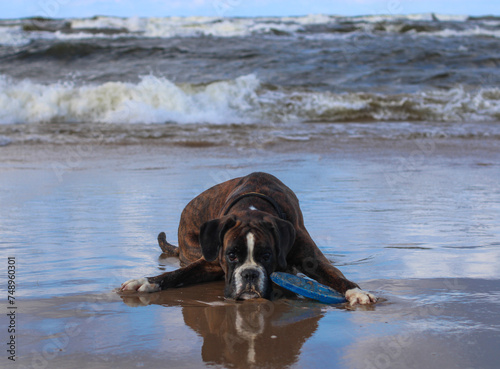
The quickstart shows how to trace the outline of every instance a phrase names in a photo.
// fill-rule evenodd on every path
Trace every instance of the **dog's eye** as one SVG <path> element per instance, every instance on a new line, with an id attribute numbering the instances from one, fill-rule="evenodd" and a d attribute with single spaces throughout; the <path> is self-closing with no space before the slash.
<path id="1" fill-rule="evenodd" d="M 266 262 L 270 260 L 271 256 L 271 254 L 270 253 L 266 253 L 261 256 L 263 261 L 267 261 Z"/>
<path id="2" fill-rule="evenodd" d="M 227 254 L 229 261 L 236 261 L 237 259 L 237 257 L 235 253 L 233 252 L 231 252 Z"/>

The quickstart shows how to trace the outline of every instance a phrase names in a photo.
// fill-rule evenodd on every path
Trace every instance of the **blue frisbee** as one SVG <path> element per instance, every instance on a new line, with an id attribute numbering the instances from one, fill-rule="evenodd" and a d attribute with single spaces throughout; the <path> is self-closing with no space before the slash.
<path id="1" fill-rule="evenodd" d="M 272 281 L 279 286 L 308 298 L 316 300 L 326 304 L 336 304 L 346 302 L 345 297 L 340 293 L 329 287 L 312 280 L 307 279 L 287 273 L 281 272 L 275 272 L 270 275 Z"/>

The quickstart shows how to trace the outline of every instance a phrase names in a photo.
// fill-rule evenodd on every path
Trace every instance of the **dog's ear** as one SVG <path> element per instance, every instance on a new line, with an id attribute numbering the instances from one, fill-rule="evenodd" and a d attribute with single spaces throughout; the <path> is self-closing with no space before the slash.
<path id="1" fill-rule="evenodd" d="M 278 266 L 280 270 L 285 270 L 287 266 L 286 258 L 295 241 L 295 237 L 296 233 L 294 227 L 292 223 L 278 218 L 274 218 L 268 225 L 270 224 L 275 236 L 276 242 L 276 250 L 277 260 Z"/>
<path id="2" fill-rule="evenodd" d="M 199 240 L 203 256 L 205 260 L 210 262 L 215 260 L 218 256 L 219 250 L 223 243 L 223 239 L 226 232 L 236 224 L 236 219 L 232 216 L 227 216 L 222 218 L 209 221 L 205 223 L 201 226 Z"/>

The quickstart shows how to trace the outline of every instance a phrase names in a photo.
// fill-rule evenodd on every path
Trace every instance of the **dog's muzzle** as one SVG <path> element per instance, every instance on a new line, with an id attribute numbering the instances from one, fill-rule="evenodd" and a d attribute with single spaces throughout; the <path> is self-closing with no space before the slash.
<path id="1" fill-rule="evenodd" d="M 236 270 L 235 275 L 235 298 L 238 300 L 245 300 L 257 298 L 263 298 L 267 293 L 267 287 L 269 283 L 268 279 L 262 267 L 253 267 L 246 267 Z"/>

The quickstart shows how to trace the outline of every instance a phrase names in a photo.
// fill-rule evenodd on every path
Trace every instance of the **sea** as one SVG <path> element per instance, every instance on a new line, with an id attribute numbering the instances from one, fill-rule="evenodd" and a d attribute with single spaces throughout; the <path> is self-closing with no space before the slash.
<path id="1" fill-rule="evenodd" d="M 360 139 L 381 140 L 399 140 L 419 138 L 500 139 L 500 16 L 453 16 L 437 14 L 379 15 L 350 17 L 329 15 L 242 18 L 220 17 L 158 17 L 154 18 L 97 16 L 92 18 L 51 19 L 39 18 L 0 20 L 0 145 L 30 144 L 70 144 L 92 142 L 116 144 L 154 143 L 194 146 L 248 146 L 258 142 L 268 145 L 297 141 L 311 142 Z"/>

